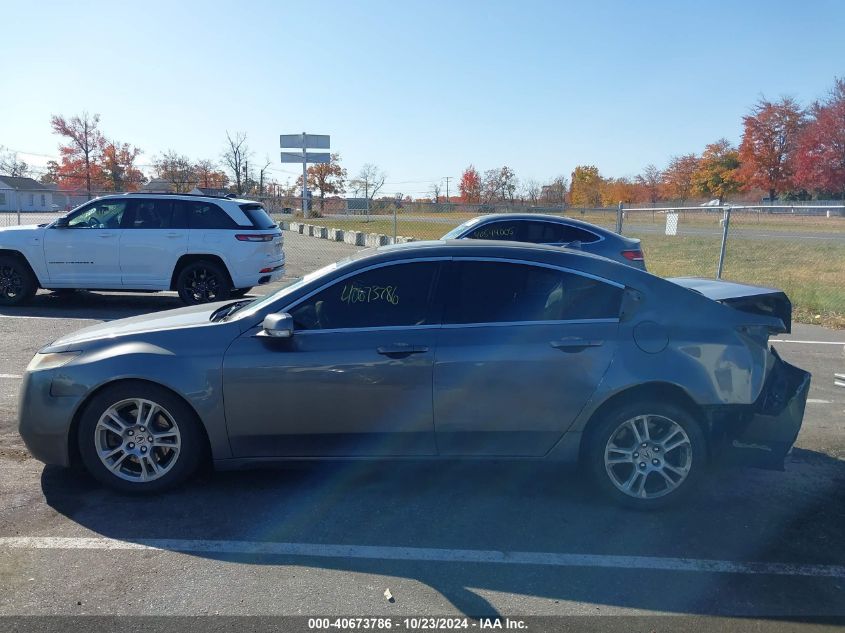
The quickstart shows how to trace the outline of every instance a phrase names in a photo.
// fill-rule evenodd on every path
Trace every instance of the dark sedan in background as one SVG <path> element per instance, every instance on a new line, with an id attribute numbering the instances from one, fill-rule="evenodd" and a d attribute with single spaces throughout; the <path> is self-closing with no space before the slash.
<path id="1" fill-rule="evenodd" d="M 644 509 L 659 506 L 688 494 L 711 460 L 724 458 L 779 469 L 801 426 L 810 375 L 782 361 L 768 343 L 769 334 L 788 330 L 790 305 L 777 290 L 710 281 L 666 280 L 601 257 L 556 247 L 477 240 L 408 243 L 363 252 L 311 274 L 274 294 L 256 300 L 192 307 L 96 325 L 56 341 L 36 355 L 22 380 L 19 431 L 36 459 L 65 466 L 79 460 L 98 480 L 124 491 L 157 491 L 185 480 L 205 458 L 220 468 L 237 468 L 268 461 L 295 459 L 419 458 L 542 459 L 580 463 L 602 490 L 623 503 Z"/>
<path id="2" fill-rule="evenodd" d="M 638 268 L 645 270 L 645 262 L 639 239 L 625 237 L 609 230 L 593 224 L 568 217 L 537 214 L 491 214 L 470 219 L 446 234 L 440 239 L 480 239 L 524 242 L 571 248 L 598 255 Z"/>

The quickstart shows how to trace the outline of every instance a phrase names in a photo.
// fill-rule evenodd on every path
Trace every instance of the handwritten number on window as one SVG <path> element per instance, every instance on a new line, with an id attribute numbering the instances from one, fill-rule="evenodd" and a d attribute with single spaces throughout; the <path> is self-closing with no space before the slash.
<path id="1" fill-rule="evenodd" d="M 380 286 L 376 285 L 366 286 L 358 286 L 354 284 L 344 284 L 341 294 L 341 302 L 349 305 L 358 304 L 383 303 L 391 305 L 399 305 L 399 300 L 398 290 L 397 286 Z"/>

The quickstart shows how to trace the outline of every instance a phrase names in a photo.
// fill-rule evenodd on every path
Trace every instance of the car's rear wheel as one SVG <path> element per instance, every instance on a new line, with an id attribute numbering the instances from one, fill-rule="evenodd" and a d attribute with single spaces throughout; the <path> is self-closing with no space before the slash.
<path id="1" fill-rule="evenodd" d="M 0 305 L 9 306 L 20 305 L 33 297 L 37 290 L 37 283 L 28 265 L 21 258 L 10 256 L 2 256 L 0 260 Z"/>
<path id="2" fill-rule="evenodd" d="M 678 501 L 690 494 L 703 474 L 706 463 L 706 441 L 699 425 L 693 416 L 681 407 L 669 403 L 637 402 L 618 407 L 606 414 L 589 433 L 586 456 L 593 480 L 602 491 L 621 504 L 637 509 L 656 509 Z"/>
<path id="3" fill-rule="evenodd" d="M 195 414 L 186 403 L 173 393 L 161 387 L 143 382 L 132 381 L 109 387 L 99 393 L 87 404 L 80 420 L 77 439 L 80 455 L 87 470 L 98 480 L 110 487 L 125 492 L 156 492 L 175 486 L 189 477 L 198 467 L 204 446 L 203 437 Z"/>
<path id="4" fill-rule="evenodd" d="M 187 304 L 199 304 L 219 301 L 223 301 L 229 298 L 232 291 L 231 282 L 225 269 L 215 262 L 204 260 L 200 260 L 186 265 L 180 272 L 177 278 L 176 289 L 183 302 Z"/>
<path id="5" fill-rule="evenodd" d="M 247 288 L 243 288 L 235 289 L 230 292 L 230 296 L 233 298 L 241 298 L 248 294 L 252 290 L 252 286 Z"/>

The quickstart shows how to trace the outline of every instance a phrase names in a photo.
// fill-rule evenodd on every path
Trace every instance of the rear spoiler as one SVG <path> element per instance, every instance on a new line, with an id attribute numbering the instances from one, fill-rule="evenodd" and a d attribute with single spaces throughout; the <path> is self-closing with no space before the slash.
<path id="1" fill-rule="evenodd" d="M 786 333 L 791 332 L 791 325 L 792 309 L 791 302 L 783 291 L 776 289 L 713 279 L 685 277 L 667 278 L 671 282 L 699 293 L 713 300 L 743 312 L 778 319 L 782 322 Z"/>

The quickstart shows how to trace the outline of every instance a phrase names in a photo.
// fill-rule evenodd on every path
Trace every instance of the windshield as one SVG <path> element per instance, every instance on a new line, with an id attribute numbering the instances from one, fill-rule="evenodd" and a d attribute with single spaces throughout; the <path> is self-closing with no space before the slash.
<path id="1" fill-rule="evenodd" d="M 479 222 L 481 220 L 480 216 L 469 220 L 459 225 L 441 237 L 440 239 L 446 240 L 450 239 L 454 239 L 458 237 L 468 228 Z"/>

